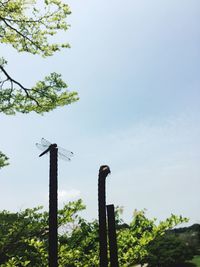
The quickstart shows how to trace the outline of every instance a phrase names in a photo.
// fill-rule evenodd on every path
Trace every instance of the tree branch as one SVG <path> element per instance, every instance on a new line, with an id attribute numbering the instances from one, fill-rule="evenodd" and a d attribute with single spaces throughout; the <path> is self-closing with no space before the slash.
<path id="1" fill-rule="evenodd" d="M 42 46 L 40 46 L 32 40 L 26 35 L 25 35 L 8 23 L 6 19 L 2 17 L 0 17 L 0 21 L 1 19 L 6 25 L 8 27 L 12 30 L 14 31 L 25 40 L 25 44 L 26 44 L 26 40 L 36 47 L 38 49 L 41 51 L 42 51 L 44 50 L 40 47 Z M 27 50 L 28 52 L 28 47 Z"/>
<path id="2" fill-rule="evenodd" d="M 21 89 L 23 89 L 26 94 L 26 96 L 32 100 L 40 107 L 40 104 L 39 103 L 35 98 L 31 97 L 28 91 L 31 91 L 31 89 L 26 88 L 20 83 L 12 78 L 6 71 L 2 66 L 0 66 L 0 70 L 4 73 L 7 78 L 6 80 L 9 80 L 11 84 L 11 93 L 13 90 L 13 83 L 18 85 Z M 3 83 L 6 81 L 1 82 Z"/>

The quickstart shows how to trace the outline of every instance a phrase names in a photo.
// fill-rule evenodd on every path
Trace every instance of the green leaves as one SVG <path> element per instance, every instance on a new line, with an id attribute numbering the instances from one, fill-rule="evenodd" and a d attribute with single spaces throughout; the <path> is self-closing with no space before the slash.
<path id="1" fill-rule="evenodd" d="M 5 166 L 9 165 L 9 161 L 8 163 L 9 158 L 4 154 L 0 151 L 0 169 Z"/>
<path id="2" fill-rule="evenodd" d="M 48 263 L 48 212 L 41 211 L 41 207 L 29 209 L 16 213 L 11 213 L 7 211 L 0 212 L 0 267 L 6 267 L 11 266 L 46 267 Z M 59 266 L 83 267 L 99 266 L 99 250 L 98 223 L 96 220 L 89 222 L 79 216 L 79 212 L 86 208 L 81 200 L 70 202 L 58 211 L 59 237 L 58 235 L 59 245 Z M 139 211 L 135 211 L 133 219 L 129 225 L 125 225 L 120 217 L 121 210 L 116 208 L 117 226 L 117 236 L 119 260 L 119 266 L 132 266 L 135 264 L 141 264 L 146 263 L 151 252 L 153 256 L 153 248 L 150 252 L 150 245 L 155 243 L 154 240 L 161 240 L 166 231 L 172 228 L 178 224 L 188 220 L 179 216 L 172 215 L 163 222 L 157 223 L 155 219 L 151 220 L 145 217 L 145 210 Z M 175 251 L 180 253 L 180 248 Z M 177 242 L 176 240 L 174 248 L 175 249 Z"/>
<path id="3" fill-rule="evenodd" d="M 69 47 L 69 43 L 56 44 L 58 43 L 51 43 L 48 37 L 55 35 L 58 31 L 62 30 L 66 31 L 69 26 L 66 21 L 66 17 L 71 13 L 68 5 L 59 0 L 39 1 L 30 1 L 14 0 L 6 1 L 8 0 L 3 0 L 1 4 L 0 15 L 0 42 L 3 43 L 12 45 L 19 52 L 28 52 L 32 54 L 39 54 L 45 57 L 53 55 L 57 51 L 65 47 L 65 48 Z"/>
<path id="4" fill-rule="evenodd" d="M 33 111 L 40 114 L 50 111 L 60 106 L 64 106 L 73 103 L 79 99 L 76 92 L 70 92 L 66 90 L 67 84 L 61 79 L 61 75 L 56 73 L 52 73 L 42 81 L 37 82 L 35 86 L 30 89 L 25 87 L 11 78 L 11 80 L 7 82 L 11 83 L 11 88 L 5 88 L 0 90 L 0 111 L 8 115 L 12 115 L 18 112 L 24 113 L 28 113 Z"/>
<path id="5" fill-rule="evenodd" d="M 55 42 L 54 36 L 59 32 L 67 30 L 69 26 L 66 19 L 71 12 L 68 5 L 61 0 L 4 0 L 0 0 L 0 44 L 6 44 L 10 45 L 19 52 L 27 52 L 34 55 L 36 54 L 45 57 L 51 56 L 56 52 L 64 48 L 68 48 L 70 47 L 68 43 L 62 43 Z M 62 79 L 60 74 L 52 73 L 42 81 L 38 81 L 35 86 L 28 88 L 13 78 L 5 69 L 7 62 L 4 58 L 0 58 L 0 112 L 9 115 L 13 115 L 17 112 L 25 113 L 34 112 L 41 114 L 48 112 L 58 107 L 64 106 L 73 103 L 79 99 L 77 93 L 73 91 L 69 92 L 67 89 L 67 85 Z M 0 168 L 7 165 L 7 157 L 0 153 Z"/>
<path id="6" fill-rule="evenodd" d="M 156 223 L 156 219 L 150 219 L 146 218 L 145 214 L 145 210 L 139 211 L 135 210 L 132 222 L 131 222 L 129 227 L 118 232 L 118 247 L 120 266 L 131 266 L 134 264 L 144 264 L 148 253 L 148 244 L 153 240 L 158 237 L 163 235 L 166 231 L 173 228 L 179 224 L 188 221 L 188 219 L 181 216 L 172 215 L 164 221 L 163 221 L 158 224 Z"/>
<path id="7" fill-rule="evenodd" d="M 3 0 L 0 4 L 0 43 L 10 44 L 19 52 L 27 52 L 33 54 L 38 54 L 44 57 L 50 56 L 61 49 L 69 47 L 69 45 L 65 43 L 52 43 L 49 39 L 50 36 L 54 36 L 58 31 L 63 30 L 65 31 L 69 28 L 65 18 L 71 13 L 67 4 L 60 0 L 31 1 L 17 0 Z M 40 114 L 51 111 L 57 107 L 64 106 L 73 103 L 79 99 L 76 92 L 70 92 L 67 90 L 67 85 L 62 79 L 60 74 L 52 73 L 49 76 L 45 77 L 43 81 L 39 81 L 31 88 L 26 87 L 11 77 L 6 71 L 5 66 L 7 63 L 5 59 L 1 58 L 0 61 L 0 111 L 11 116 L 17 112 L 28 113 L 33 111 Z"/>
<path id="8" fill-rule="evenodd" d="M 16 213 L 12 213 L 5 211 L 0 212 L 0 226 L 1 224 L 0 233 L 0 266 L 4 267 L 11 266 L 25 266 L 46 267 L 48 263 L 48 213 L 45 211 L 41 211 L 41 207 L 31 209 L 27 209 L 23 211 Z M 66 205 L 62 209 L 58 211 L 58 223 L 60 227 L 59 233 L 72 224 L 79 220 L 78 212 L 85 208 L 81 200 L 77 200 L 79 201 L 70 202 Z M 66 248 L 66 244 L 61 243 L 63 244 L 59 248 L 61 257 L 63 252 Z M 62 256 L 65 257 L 67 253 L 71 254 L 71 262 L 73 262 L 73 253 L 69 248 L 69 251 L 65 251 L 65 255 Z M 59 237 L 59 242 L 62 242 L 60 235 Z"/>
<path id="9" fill-rule="evenodd" d="M 184 266 L 184 262 L 187 260 L 191 260 L 192 259 L 194 254 L 194 250 L 187 244 L 185 244 L 183 240 L 175 235 L 176 234 L 168 233 L 166 234 L 158 237 L 151 241 L 148 246 L 148 254 L 146 258 L 146 262 L 148 262 L 148 267 L 161 266 L 165 267 L 172 266 Z"/>
<path id="10" fill-rule="evenodd" d="M 60 0 L 48 0 L 40 1 L 34 0 L 30 1 L 18 0 L 3 0 L 0 4 L 0 43 L 9 44 L 13 46 L 18 52 L 27 52 L 33 54 L 38 54 L 44 57 L 51 56 L 62 48 L 68 48 L 70 44 L 64 43 L 56 43 L 52 42 L 51 37 L 61 30 L 66 31 L 69 26 L 66 21 L 67 16 L 71 13 L 68 5 Z M 6 71 L 5 67 L 7 63 L 5 59 L 1 58 L 0 61 L 0 111 L 11 116 L 17 112 L 28 113 L 33 111 L 40 114 L 51 111 L 57 107 L 64 106 L 73 103 L 79 99 L 76 92 L 70 92 L 67 90 L 67 85 L 62 79 L 60 74 L 52 73 L 42 81 L 38 81 L 32 88 L 28 88 L 21 83 L 12 78 L 10 74 Z"/>

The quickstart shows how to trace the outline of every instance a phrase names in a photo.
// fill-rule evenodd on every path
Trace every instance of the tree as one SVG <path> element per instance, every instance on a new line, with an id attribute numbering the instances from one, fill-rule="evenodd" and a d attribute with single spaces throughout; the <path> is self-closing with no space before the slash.
<path id="1" fill-rule="evenodd" d="M 165 231 L 173 228 L 179 224 L 188 221 L 188 219 L 181 216 L 177 216 L 173 214 L 168 218 L 164 221 L 162 221 L 157 224 L 155 219 L 148 219 L 145 215 L 145 210 L 138 211 L 135 209 L 133 219 L 130 224 L 128 228 L 124 228 L 120 231 L 118 231 L 118 242 L 119 264 L 121 266 L 132 266 L 135 264 L 142 264 L 146 263 L 146 257 L 148 254 L 148 244 L 153 240 L 158 237 L 164 235 Z"/>
<path id="2" fill-rule="evenodd" d="M 183 266 L 186 261 L 192 259 L 194 255 L 194 249 L 190 246 L 185 243 L 179 238 L 174 234 L 171 234 L 167 233 L 162 236 L 160 236 L 156 238 L 150 242 L 147 249 L 148 251 L 148 255 L 146 258 L 146 262 L 148 262 L 148 266 L 151 267 L 170 267 Z"/>
<path id="3" fill-rule="evenodd" d="M 2 211 L 0 214 L 0 222 L 1 226 L 0 231 L 0 266 L 25 266 L 46 267 L 48 264 L 48 251 L 47 247 L 48 243 L 48 212 L 44 211 L 41 211 L 42 207 L 31 209 L 27 209 L 23 211 L 15 213 L 11 213 L 7 211 Z M 75 223 L 79 220 L 79 216 L 77 213 L 85 208 L 81 200 L 70 202 L 58 211 L 58 218 L 59 232 L 62 233 L 65 229 L 65 238 L 63 233 L 59 235 L 59 241 L 63 244 L 63 239 L 68 237 L 73 229 Z M 71 250 L 66 250 L 70 257 L 68 258 L 72 260 L 72 256 L 73 254 Z M 61 257 L 62 255 L 62 250 L 67 246 L 61 245 L 59 248 Z"/>
<path id="4" fill-rule="evenodd" d="M 6 267 L 10 266 L 45 267 L 48 265 L 48 252 L 47 248 L 48 236 L 48 212 L 42 211 L 39 207 L 34 209 L 29 209 L 16 213 L 11 213 L 7 211 L 0 212 L 0 267 Z M 81 200 L 76 200 L 78 201 L 70 202 L 58 211 L 59 233 L 59 266 L 82 267 L 99 267 L 99 248 L 98 221 L 96 220 L 89 222 L 82 218 L 78 213 L 85 208 Z M 154 220 L 150 220 L 146 218 L 144 210 L 135 212 L 132 222 L 127 225 L 123 224 L 123 220 L 119 218 L 120 209 L 116 209 L 117 225 L 117 235 L 119 258 L 119 266 L 133 266 L 133 264 L 142 263 L 146 261 L 148 253 L 148 246 L 151 241 L 164 234 L 166 230 L 171 228 L 182 222 L 187 220 L 179 216 L 172 215 L 166 221 L 160 222 L 157 226 Z"/>
<path id="5" fill-rule="evenodd" d="M 58 44 L 51 41 L 50 37 L 54 36 L 57 32 L 62 30 L 66 31 L 69 26 L 66 21 L 67 16 L 71 13 L 68 5 L 61 0 L 45 0 L 41 1 L 33 0 L 2 0 L 0 3 L 0 43 L 10 45 L 19 52 L 26 52 L 32 54 L 37 54 L 43 57 L 51 56 L 62 48 L 68 48 L 70 44 L 64 43 Z M 35 85 L 30 88 L 26 87 L 22 82 L 16 80 L 6 69 L 7 61 L 2 57 L 0 60 L 0 111 L 11 116 L 17 112 L 28 113 L 33 111 L 40 114 L 50 111 L 57 107 L 70 104 L 78 100 L 78 96 L 76 92 L 69 92 L 67 89 L 67 84 L 62 80 L 61 75 L 54 72 L 45 77 L 43 81 L 38 81 Z M 5 155 L 1 154 L 0 157 L 1 162 L 5 162 L 4 159 Z"/>

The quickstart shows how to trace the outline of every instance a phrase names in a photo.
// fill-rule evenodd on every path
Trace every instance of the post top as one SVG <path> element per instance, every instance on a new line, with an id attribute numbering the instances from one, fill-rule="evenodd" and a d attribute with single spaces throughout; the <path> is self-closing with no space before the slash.
<path id="1" fill-rule="evenodd" d="M 101 167 L 100 165 L 99 174 L 99 175 L 103 175 L 105 177 L 109 174 L 111 173 L 110 169 L 108 165 L 102 165 Z"/>

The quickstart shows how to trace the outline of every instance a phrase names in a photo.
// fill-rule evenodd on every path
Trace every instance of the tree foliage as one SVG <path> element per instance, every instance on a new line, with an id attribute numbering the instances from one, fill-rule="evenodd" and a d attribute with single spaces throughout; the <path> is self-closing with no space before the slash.
<path id="1" fill-rule="evenodd" d="M 77 100 L 77 92 L 69 92 L 63 89 L 67 88 L 67 84 L 61 79 L 61 75 L 56 73 L 52 73 L 48 76 L 42 81 L 38 81 L 35 86 L 30 89 L 25 87 L 21 84 L 13 79 L 9 75 L 1 65 L 0 70 L 5 74 L 7 78 L 3 81 L 1 81 L 0 100 L 1 105 L 0 107 L 0 111 L 8 115 L 16 114 L 14 113 L 18 112 L 27 113 L 34 111 L 38 113 L 42 113 L 50 111 L 54 109 L 59 106 L 63 106 L 71 103 Z M 10 87 L 4 89 L 3 86 L 9 81 Z M 18 87 L 13 87 L 18 84 Z"/>
<path id="2" fill-rule="evenodd" d="M 63 44 L 49 43 L 48 37 L 56 34 L 58 29 L 68 30 L 68 25 L 65 20 L 67 16 L 71 13 L 68 5 L 60 0 L 46 0 L 42 1 L 32 0 L 2 0 L 0 6 L 1 6 L 0 13 L 0 18 L 1 22 L 0 29 L 1 39 L 1 43 L 10 44 L 19 52 L 23 52 L 25 51 L 34 54 L 40 54 L 45 57 L 46 56 L 50 56 L 56 51 L 60 50 L 61 47 L 69 47 L 69 44 Z"/>
<path id="3" fill-rule="evenodd" d="M 194 249 L 192 247 L 185 243 L 179 238 L 176 235 L 167 233 L 165 235 L 157 237 L 149 243 L 147 250 L 148 250 L 148 254 L 146 258 L 146 262 L 148 262 L 148 266 L 151 267 L 160 267 L 158 266 L 166 267 L 170 267 L 183 266 L 186 261 L 192 259 L 195 253 Z"/>
<path id="4" fill-rule="evenodd" d="M 48 212 L 42 211 L 42 207 L 38 207 L 33 209 L 27 209 L 23 211 L 16 213 L 11 213 L 7 211 L 2 211 L 0 214 L 0 222 L 1 226 L 0 231 L 0 266 L 29 266 L 42 267 L 48 265 L 47 245 L 48 247 Z M 79 218 L 77 213 L 85 208 L 81 200 L 75 202 L 71 202 L 66 205 L 62 209 L 58 211 L 58 223 L 61 233 L 64 231 L 66 235 L 70 234 L 73 229 L 74 225 Z M 59 238 L 59 242 L 63 240 L 64 234 L 60 234 Z M 62 245 L 60 249 L 62 256 L 62 250 L 64 246 Z"/>
<path id="5" fill-rule="evenodd" d="M 3 210 L 0 214 L 0 267 L 6 267 L 11 266 L 46 267 L 48 264 L 48 256 L 47 252 L 48 240 L 48 213 L 44 211 L 40 208 L 30 209 L 16 213 L 11 213 Z M 70 202 L 58 211 L 59 235 L 59 266 L 78 267 L 86 266 L 84 267 L 99 266 L 98 222 L 96 220 L 89 222 L 84 219 L 80 216 L 79 212 L 85 208 L 81 200 Z M 153 220 L 146 218 L 145 211 L 138 211 L 134 213 L 133 219 L 130 224 L 125 225 L 119 214 L 121 209 L 117 209 L 116 215 L 117 217 L 117 235 L 119 258 L 119 266 L 131 266 L 134 264 L 144 263 L 147 258 L 148 252 L 148 246 L 150 242 L 163 235 L 167 229 L 171 229 L 178 224 L 188 220 L 179 216 L 172 215 L 166 220 L 157 224 L 155 219 Z"/>
<path id="6" fill-rule="evenodd" d="M 51 56 L 57 51 L 59 51 L 63 48 L 68 48 L 70 44 L 53 42 L 54 36 L 61 31 L 66 31 L 69 27 L 66 19 L 71 12 L 68 5 L 61 0 L 0 0 L 0 43 L 3 44 L 10 45 L 19 52 L 26 52 L 34 55 L 36 54 L 45 57 Z M 16 79 L 13 74 L 9 73 L 6 67 L 7 66 L 7 62 L 3 55 L 0 55 L 0 112 L 5 114 L 12 115 L 18 112 L 24 113 L 35 112 L 41 114 L 48 112 L 58 107 L 70 104 L 78 100 L 78 96 L 76 92 L 71 92 L 67 90 L 67 85 L 62 79 L 61 75 L 54 72 L 45 77 L 43 81 L 38 81 L 35 85 L 28 87 Z M 7 165 L 5 160 L 3 162 L 4 157 L 0 154 L 1 167 Z"/>
<path id="7" fill-rule="evenodd" d="M 66 17 L 70 14 L 69 6 L 60 0 L 46 0 L 42 1 L 32 0 L 3 0 L 0 4 L 0 43 L 10 45 L 19 52 L 27 52 L 33 54 L 38 54 L 44 57 L 50 56 L 61 49 L 69 47 L 69 44 L 65 43 L 60 44 L 51 42 L 50 37 L 55 35 L 58 31 L 62 30 L 66 31 L 69 26 L 66 21 Z M 6 114 L 14 114 L 17 112 L 27 113 L 33 111 L 40 113 L 47 112 L 59 106 L 70 104 L 78 99 L 77 94 L 78 93 L 66 91 L 67 85 L 61 78 L 60 74 L 52 73 L 43 80 L 36 83 L 32 88 L 28 88 L 24 85 L 12 77 L 6 70 L 7 61 L 1 57 L 0 64 L 0 111 Z"/>
<path id="8" fill-rule="evenodd" d="M 8 161 L 8 157 L 0 151 L 0 169 L 5 166 L 9 165 Z"/>
<path id="9" fill-rule="evenodd" d="M 146 263 L 146 257 L 148 254 L 148 244 L 153 240 L 158 237 L 164 235 L 165 231 L 173 228 L 179 224 L 187 221 L 187 218 L 183 218 L 182 216 L 177 216 L 173 214 L 168 218 L 164 221 L 157 223 L 156 219 L 148 219 L 145 215 L 145 210 L 138 211 L 135 209 L 133 219 L 130 224 L 128 228 L 118 232 L 118 236 L 119 258 L 120 266 L 132 266 L 137 263 L 143 264 Z"/>

